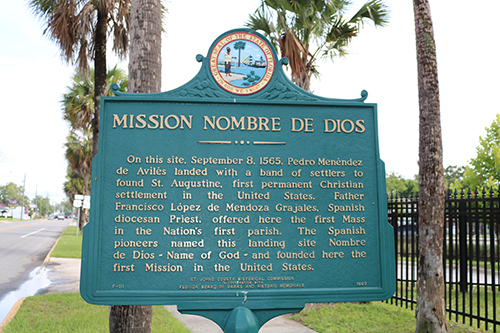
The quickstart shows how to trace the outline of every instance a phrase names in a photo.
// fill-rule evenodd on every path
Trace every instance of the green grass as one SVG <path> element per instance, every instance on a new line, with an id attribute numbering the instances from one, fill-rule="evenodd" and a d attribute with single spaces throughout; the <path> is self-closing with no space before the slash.
<path id="1" fill-rule="evenodd" d="M 340 303 L 308 307 L 299 313 L 292 316 L 293 319 L 320 333 L 406 333 L 415 332 L 416 321 L 414 311 L 381 302 L 370 302 L 368 303 Z M 448 322 L 448 332 L 453 333 L 466 333 L 485 332 L 470 327 L 452 322 Z"/>
<path id="2" fill-rule="evenodd" d="M 17 218 L 5 217 L 1 216 L 3 217 L 0 217 L 0 223 L 9 222 L 17 222 L 20 220 Z"/>
<path id="3" fill-rule="evenodd" d="M 11 322 L 4 328 L 3 333 L 26 333 L 39 332 L 62 333 L 73 332 L 80 333 L 109 332 L 109 307 L 88 304 L 81 297 L 79 293 L 67 293 L 65 294 L 52 294 L 29 297 L 25 300 Z M 76 226 L 69 226 L 63 233 L 51 255 L 52 257 L 81 258 L 82 235 L 76 236 Z M 160 306 L 153 306 L 153 313 L 152 332 L 181 333 L 190 333 L 169 311 Z"/>
<path id="4" fill-rule="evenodd" d="M 51 254 L 52 257 L 75 258 L 81 258 L 82 238 L 81 232 L 77 237 L 76 234 L 77 226 L 68 226 L 61 236 L 55 248 Z"/>
<path id="5" fill-rule="evenodd" d="M 65 333 L 69 332 L 82 333 L 109 332 L 109 306 L 90 305 L 83 300 L 78 293 L 67 293 L 65 294 L 54 294 L 30 297 L 25 300 L 17 314 L 4 330 L 3 333 L 29 333 L 36 332 Z M 169 311 L 160 306 L 153 306 L 152 332 L 179 333 L 190 333 Z"/>
<path id="6" fill-rule="evenodd" d="M 447 308 L 454 309 L 475 315 L 485 317 L 486 311 L 486 304 L 487 302 L 488 318 L 493 318 L 493 312 L 494 306 L 493 293 L 495 293 L 496 311 L 496 319 L 500 318 L 500 306 L 498 305 L 500 301 L 500 292 L 497 287 L 493 291 L 491 286 L 487 288 L 480 286 L 474 286 L 471 291 L 469 287 L 466 293 L 461 293 L 455 284 L 450 291 L 450 287 L 447 283 L 445 290 L 445 299 Z M 411 291 L 413 290 L 413 299 L 417 299 L 417 293 L 416 286 L 418 284 L 404 281 L 400 281 L 397 285 L 398 290 L 396 295 L 411 299 L 412 297 Z M 451 317 L 453 321 L 469 323 L 471 322 L 471 318 L 452 313 Z M 478 321 L 474 318 L 472 321 L 474 327 L 478 327 Z M 484 329 L 486 325 L 484 321 L 480 321 L 479 326 Z M 492 323 L 487 325 L 491 330 Z M 446 318 L 450 318 L 448 312 Z M 450 301 L 450 292 L 451 294 L 451 304 Z"/>

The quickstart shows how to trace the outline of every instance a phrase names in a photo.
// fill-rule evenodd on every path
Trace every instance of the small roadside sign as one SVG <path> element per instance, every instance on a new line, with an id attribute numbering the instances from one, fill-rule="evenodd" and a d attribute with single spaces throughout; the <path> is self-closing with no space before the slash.
<path id="1" fill-rule="evenodd" d="M 83 195 L 83 202 L 82 207 L 85 209 L 89 209 L 90 207 L 90 196 L 85 195 L 84 197 Z"/>

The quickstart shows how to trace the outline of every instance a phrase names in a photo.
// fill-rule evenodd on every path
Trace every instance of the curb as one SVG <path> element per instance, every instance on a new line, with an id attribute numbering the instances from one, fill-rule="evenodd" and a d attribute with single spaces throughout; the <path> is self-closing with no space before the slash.
<path id="1" fill-rule="evenodd" d="M 20 298 L 22 299 L 18 300 L 9 312 L 0 325 L 0 333 L 4 332 L 2 331 L 13 318 L 17 313 L 17 312 L 21 306 L 25 299 L 26 298 Z"/>
<path id="2" fill-rule="evenodd" d="M 4 329 L 7 325 L 13 318 L 17 313 L 17 312 L 21 306 L 25 299 L 26 298 L 21 298 L 21 299 L 17 301 L 4 319 L 1 323 L 0 326 L 0 333 L 4 332 L 3 331 L 3 327 Z M 62 235 L 62 233 L 61 232 L 61 236 L 60 235 L 46 256 L 40 267 L 40 271 L 41 270 L 47 266 L 50 259 L 51 254 L 55 248 L 58 243 Z"/>
<path id="3" fill-rule="evenodd" d="M 45 267 L 50 260 L 50 258 L 51 254 L 57 245 L 59 241 L 62 236 L 62 234 L 61 234 L 56 241 L 53 246 L 49 251 L 44 260 L 42 265 Z"/>

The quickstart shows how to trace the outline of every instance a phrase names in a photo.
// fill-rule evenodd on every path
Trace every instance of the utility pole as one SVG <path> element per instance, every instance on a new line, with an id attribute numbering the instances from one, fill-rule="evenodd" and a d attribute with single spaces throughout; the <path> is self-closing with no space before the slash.
<path id="1" fill-rule="evenodd" d="M 33 215 L 38 216 L 38 213 L 37 215 L 39 208 L 38 210 L 38 205 L 37 190 L 37 185 L 36 183 L 35 198 L 35 204 L 36 208 L 35 209 L 35 214 Z"/>
<path id="2" fill-rule="evenodd" d="M 24 207 L 24 200 L 26 179 L 26 174 L 24 174 L 23 188 L 23 192 L 21 200 L 21 212 L 20 217 L 21 221 L 23 219 Z"/>

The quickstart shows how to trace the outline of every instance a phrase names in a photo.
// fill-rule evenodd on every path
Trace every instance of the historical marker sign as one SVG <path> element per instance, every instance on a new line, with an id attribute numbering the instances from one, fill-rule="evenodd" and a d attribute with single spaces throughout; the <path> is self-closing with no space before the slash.
<path id="1" fill-rule="evenodd" d="M 395 289 L 395 272 L 393 232 L 387 221 L 384 166 L 379 157 L 376 104 L 363 103 L 366 95 L 356 100 L 329 99 L 316 96 L 299 89 L 286 78 L 274 50 L 265 38 L 249 29 L 225 33 L 213 43 L 206 58 L 197 56 L 203 67 L 192 81 L 173 91 L 155 94 L 124 94 L 114 90 L 117 96 L 102 99 L 99 153 L 93 161 L 92 205 L 89 222 L 84 231 L 81 289 L 83 299 L 96 304 L 176 304 L 182 309 L 231 309 L 241 306 L 256 309 L 300 308 L 306 302 L 367 301 L 390 298 Z"/>

